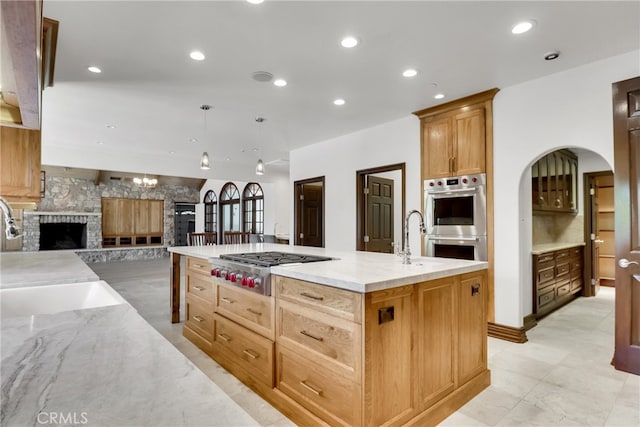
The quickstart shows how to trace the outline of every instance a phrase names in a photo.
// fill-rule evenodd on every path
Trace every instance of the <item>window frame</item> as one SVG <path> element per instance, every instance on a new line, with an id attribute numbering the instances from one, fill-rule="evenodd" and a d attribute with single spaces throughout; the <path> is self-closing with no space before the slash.
<path id="1" fill-rule="evenodd" d="M 245 187 L 242 194 L 243 231 L 253 234 L 264 234 L 264 192 L 260 184 L 256 182 L 249 182 Z M 258 213 L 261 213 L 260 218 L 262 219 L 258 220 Z"/>
<path id="2" fill-rule="evenodd" d="M 219 234 L 222 237 L 225 231 L 241 231 L 242 225 L 242 218 L 240 194 L 238 187 L 232 182 L 226 182 L 223 186 L 220 192 L 220 196 L 217 203 L 220 205 L 219 214 L 220 219 L 218 224 Z M 238 205 L 238 230 L 233 229 L 233 216 L 232 216 L 229 230 L 224 230 L 226 219 L 224 215 L 224 208 L 226 205 L 230 205 L 229 212 L 233 213 L 233 205 Z"/>

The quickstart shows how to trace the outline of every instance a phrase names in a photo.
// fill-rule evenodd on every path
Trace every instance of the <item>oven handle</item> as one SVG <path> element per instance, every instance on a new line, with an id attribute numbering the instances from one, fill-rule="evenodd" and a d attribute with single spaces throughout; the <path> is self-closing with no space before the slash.
<path id="1" fill-rule="evenodd" d="M 440 241 L 438 240 L 447 241 L 472 241 L 479 242 L 480 239 L 477 237 L 472 237 L 474 238 L 468 237 L 445 237 L 439 236 L 441 237 L 430 237 L 426 238 L 429 240 Z"/>
<path id="2" fill-rule="evenodd" d="M 468 188 L 457 189 L 445 190 L 430 190 L 428 189 L 424 191 L 428 194 L 435 195 L 443 194 L 456 193 L 472 193 L 477 192 L 478 187 L 470 187 Z"/>

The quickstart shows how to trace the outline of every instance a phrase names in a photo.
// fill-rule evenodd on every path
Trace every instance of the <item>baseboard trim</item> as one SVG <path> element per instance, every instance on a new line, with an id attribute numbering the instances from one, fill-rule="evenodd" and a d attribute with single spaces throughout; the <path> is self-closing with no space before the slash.
<path id="1" fill-rule="evenodd" d="M 531 329 L 536 326 L 537 326 L 537 319 L 535 314 L 531 313 L 523 318 L 523 320 L 524 330 L 527 331 Z"/>
<path id="2" fill-rule="evenodd" d="M 516 343 L 524 343 L 528 341 L 526 334 L 526 331 L 524 327 L 517 328 L 513 327 L 489 322 L 488 325 L 488 335 L 491 337 L 500 339 Z"/>

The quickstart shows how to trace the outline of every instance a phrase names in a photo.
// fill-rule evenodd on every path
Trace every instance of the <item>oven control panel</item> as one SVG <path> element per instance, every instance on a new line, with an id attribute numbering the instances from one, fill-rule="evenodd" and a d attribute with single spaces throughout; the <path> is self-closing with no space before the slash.
<path id="1" fill-rule="evenodd" d="M 452 190 L 470 188 L 485 185 L 486 179 L 486 174 L 472 174 L 474 175 L 469 175 L 454 177 L 430 179 L 424 181 L 424 191 L 427 192 L 448 191 Z"/>
<path id="2" fill-rule="evenodd" d="M 250 291 L 265 295 L 270 295 L 270 274 L 269 269 L 257 268 L 237 263 L 226 262 L 222 265 L 212 264 L 211 276 L 230 285 L 244 288 Z"/>

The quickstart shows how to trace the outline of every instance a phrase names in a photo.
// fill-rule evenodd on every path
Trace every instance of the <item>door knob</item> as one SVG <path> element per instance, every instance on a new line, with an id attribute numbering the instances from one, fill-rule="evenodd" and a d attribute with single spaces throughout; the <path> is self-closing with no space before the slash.
<path id="1" fill-rule="evenodd" d="M 627 268 L 631 265 L 638 265 L 638 262 L 634 261 L 630 261 L 624 258 L 623 258 L 618 261 L 618 265 L 622 268 Z"/>

